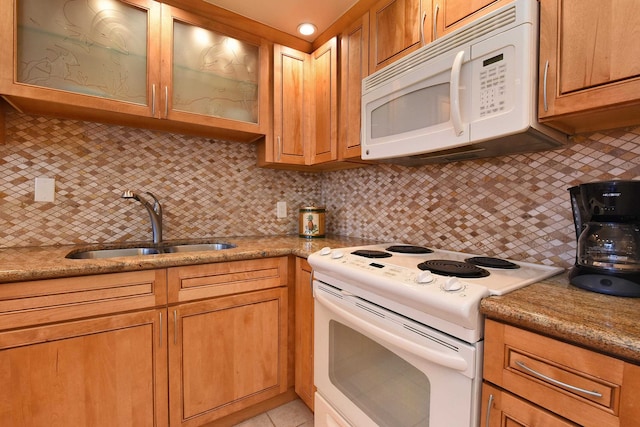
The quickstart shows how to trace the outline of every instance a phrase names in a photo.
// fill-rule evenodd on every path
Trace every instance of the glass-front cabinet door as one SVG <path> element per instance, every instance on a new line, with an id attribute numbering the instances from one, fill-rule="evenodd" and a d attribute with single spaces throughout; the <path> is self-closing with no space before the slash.
<path id="1" fill-rule="evenodd" d="M 0 40 L 3 49 L 3 61 L 14 60 L 14 66 L 2 66 L 0 73 L 2 94 L 53 102 L 78 108 L 92 108 L 151 116 L 154 112 L 154 85 L 159 79 L 159 66 L 153 66 L 159 59 L 159 28 L 160 4 L 149 0 L 19 0 L 14 2 L 3 2 L 2 24 L 14 29 L 12 38 L 6 30 Z"/>
<path id="2" fill-rule="evenodd" d="M 209 136 L 236 141 L 252 141 L 269 132 L 268 119 L 270 115 L 268 44 L 266 40 L 211 20 L 152 0 L 0 0 L 0 94 L 17 108 L 25 112 L 107 122 Z"/>
<path id="3" fill-rule="evenodd" d="M 162 84 L 163 116 L 168 119 L 201 124 L 215 125 L 229 129 L 263 134 L 267 132 L 268 102 L 268 84 L 269 70 L 267 45 L 262 39 L 172 7 L 163 5 L 163 28 L 161 80 Z"/>

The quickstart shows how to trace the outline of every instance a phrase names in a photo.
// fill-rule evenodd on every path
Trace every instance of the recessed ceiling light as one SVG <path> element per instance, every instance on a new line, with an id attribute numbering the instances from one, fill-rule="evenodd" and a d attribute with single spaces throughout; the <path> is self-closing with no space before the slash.
<path id="1" fill-rule="evenodd" d="M 301 34 L 306 36 L 311 35 L 315 33 L 316 29 L 315 25 L 314 25 L 310 23 L 303 23 L 298 26 L 298 32 Z"/>

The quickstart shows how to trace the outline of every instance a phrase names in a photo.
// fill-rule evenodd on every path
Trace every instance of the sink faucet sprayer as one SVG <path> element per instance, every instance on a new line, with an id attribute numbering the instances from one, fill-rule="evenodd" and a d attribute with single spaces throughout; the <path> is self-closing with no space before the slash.
<path id="1" fill-rule="evenodd" d="M 125 199 L 134 199 L 142 203 L 149 213 L 152 228 L 153 244 L 160 244 L 162 241 L 162 207 L 158 199 L 150 192 L 145 193 L 155 200 L 153 206 L 148 202 L 132 191 L 128 190 L 124 190 L 121 197 Z"/>

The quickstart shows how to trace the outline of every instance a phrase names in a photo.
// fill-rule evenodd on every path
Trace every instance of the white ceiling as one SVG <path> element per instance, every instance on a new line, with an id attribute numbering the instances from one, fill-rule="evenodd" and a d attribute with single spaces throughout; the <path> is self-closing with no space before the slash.
<path id="1" fill-rule="evenodd" d="M 299 0 L 203 0 L 220 7 L 308 41 L 312 41 L 332 24 L 343 14 L 357 2 L 357 0 L 323 0 L 319 1 Z M 311 36 L 303 36 L 297 33 L 297 26 L 304 22 L 313 23 L 319 30 Z"/>

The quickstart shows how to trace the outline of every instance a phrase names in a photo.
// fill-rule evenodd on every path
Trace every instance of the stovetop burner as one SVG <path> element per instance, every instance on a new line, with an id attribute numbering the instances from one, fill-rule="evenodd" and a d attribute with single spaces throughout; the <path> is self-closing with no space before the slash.
<path id="1" fill-rule="evenodd" d="M 369 258 L 385 258 L 392 257 L 392 254 L 391 254 L 387 252 L 375 250 L 369 250 L 362 249 L 351 252 L 351 253 L 355 255 L 364 257 Z"/>
<path id="2" fill-rule="evenodd" d="M 481 267 L 495 268 L 502 269 L 516 269 L 520 268 L 520 266 L 512 262 L 503 259 L 491 257 L 480 257 L 474 257 L 466 258 L 464 261 Z"/>
<path id="3" fill-rule="evenodd" d="M 421 263 L 417 266 L 421 270 L 428 270 L 433 273 L 447 276 L 451 276 L 463 278 L 477 278 L 486 277 L 490 275 L 488 271 L 475 265 L 465 262 L 450 260 L 441 260 L 438 259 L 434 260 L 428 260 Z"/>
<path id="4" fill-rule="evenodd" d="M 385 248 L 387 251 L 396 253 L 409 254 L 424 254 L 433 253 L 433 250 L 425 247 L 420 246 L 408 245 L 396 245 Z"/>

